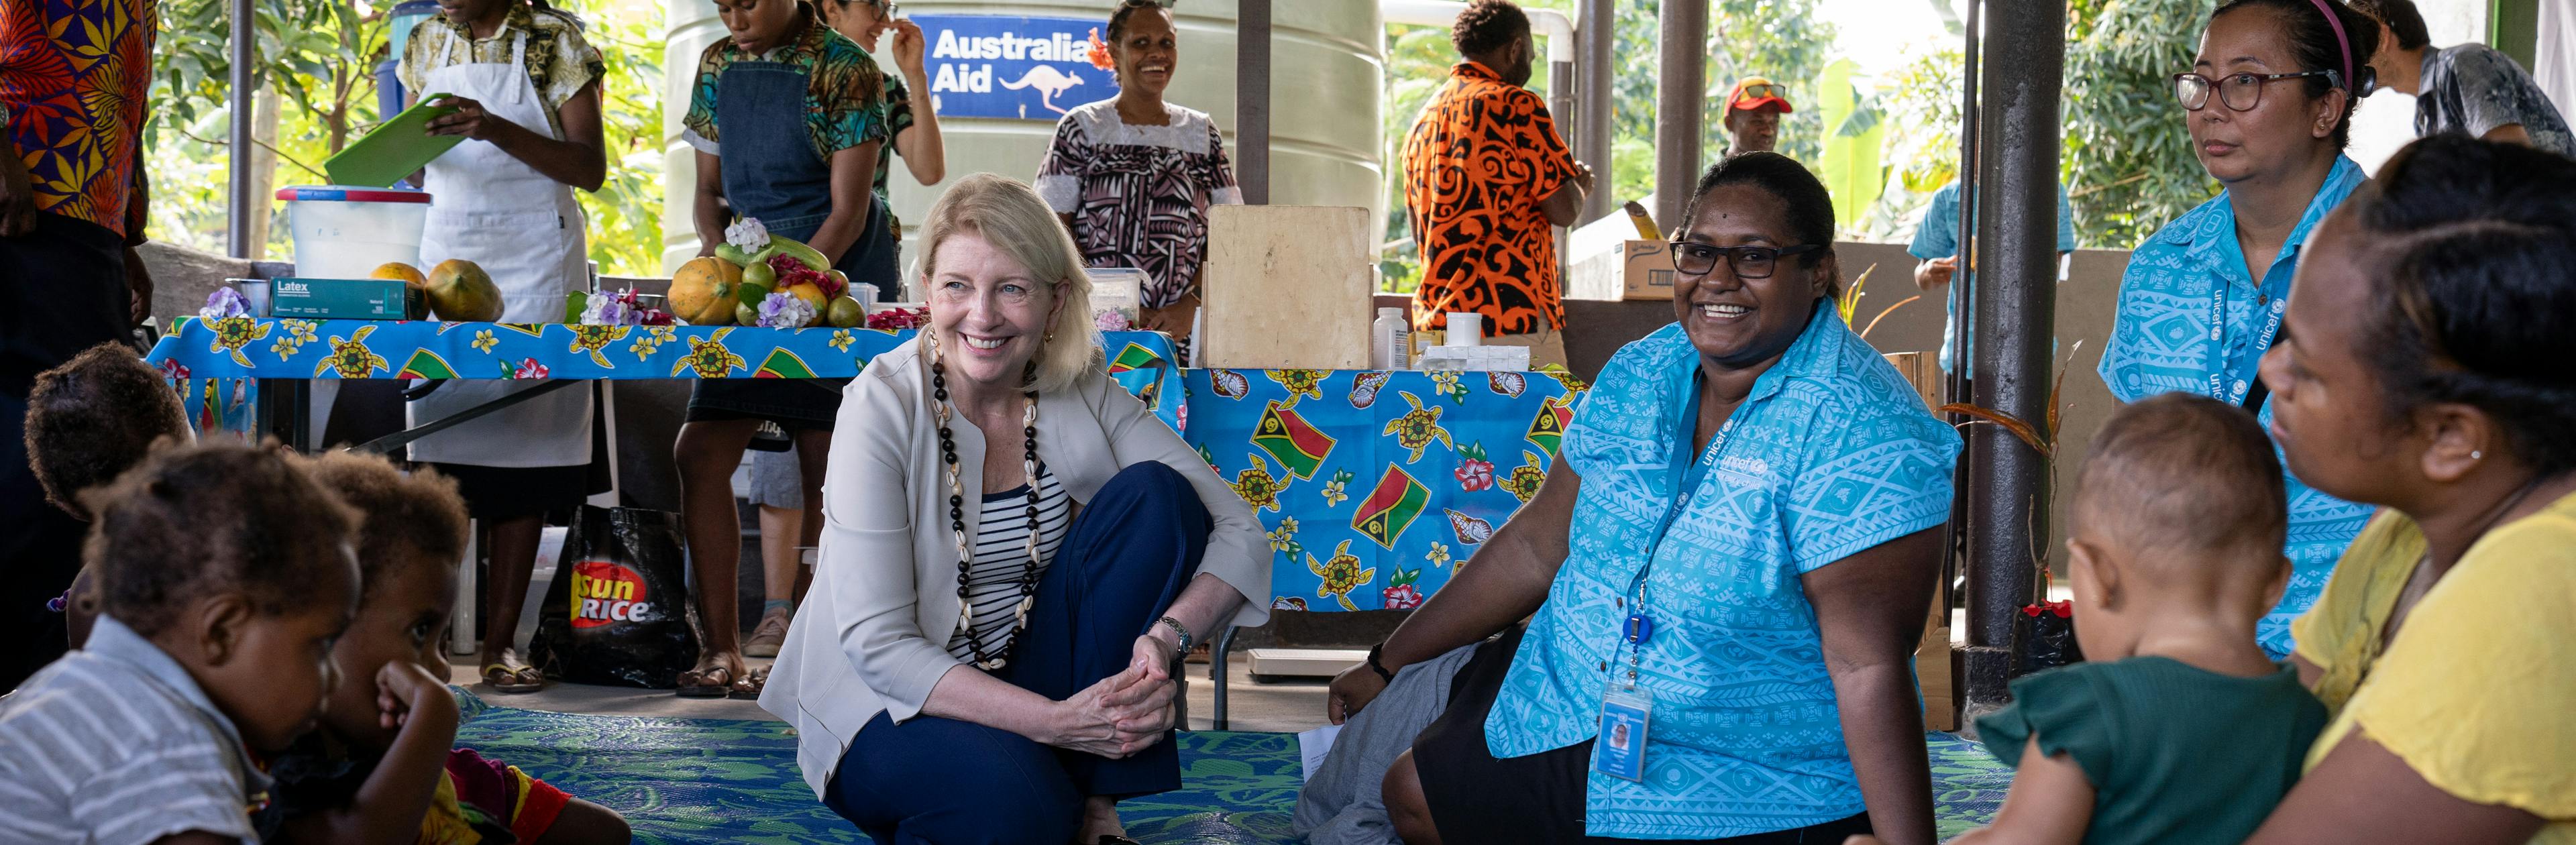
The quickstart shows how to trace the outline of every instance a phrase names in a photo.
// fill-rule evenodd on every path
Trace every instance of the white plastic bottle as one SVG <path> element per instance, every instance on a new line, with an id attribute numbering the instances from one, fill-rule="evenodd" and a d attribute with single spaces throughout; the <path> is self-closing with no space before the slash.
<path id="1" fill-rule="evenodd" d="M 1378 315 L 1372 325 L 1371 367 L 1378 370 L 1400 370 L 1409 368 L 1410 332 L 1403 308 L 1388 307 L 1378 309 Z"/>

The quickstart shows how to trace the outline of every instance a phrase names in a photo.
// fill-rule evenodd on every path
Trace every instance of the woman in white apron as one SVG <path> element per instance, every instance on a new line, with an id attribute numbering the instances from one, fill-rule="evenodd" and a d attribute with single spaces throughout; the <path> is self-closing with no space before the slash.
<path id="1" fill-rule="evenodd" d="M 409 38 L 402 69 L 408 100 L 439 94 L 458 111 L 430 122 L 429 133 L 468 138 L 425 168 L 422 185 L 434 198 L 421 243 L 424 263 L 464 258 L 481 266 L 502 292 L 502 323 L 561 323 L 568 293 L 587 284 L 585 219 L 571 189 L 597 190 L 604 178 L 599 82 L 605 67 L 570 15 L 517 0 L 441 0 L 442 15 L 423 22 Z M 593 404 L 588 386 L 575 386 L 484 416 L 412 444 L 411 457 L 457 479 L 491 557 L 480 664 L 484 681 L 502 692 L 531 692 L 542 685 L 543 675 L 517 657 L 514 637 L 546 513 L 574 508 L 589 492 Z M 410 407 L 413 425 L 425 424 L 544 382 L 452 379 Z"/>

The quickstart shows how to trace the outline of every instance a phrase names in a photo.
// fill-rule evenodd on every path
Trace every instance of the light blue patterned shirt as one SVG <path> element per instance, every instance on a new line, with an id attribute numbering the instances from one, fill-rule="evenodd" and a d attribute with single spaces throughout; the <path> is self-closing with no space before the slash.
<path id="1" fill-rule="evenodd" d="M 2309 232 L 2367 178 L 2350 158 L 2340 158 L 2258 286 L 2250 278 L 2228 195 L 2224 193 L 2177 218 L 2134 251 L 2119 290 L 2115 322 L 2098 371 L 2112 394 L 2124 403 L 2175 390 L 2241 403 L 2252 387 L 2259 362 L 2277 328 L 2299 256 Z M 2294 476 L 2287 476 L 2288 535 L 2285 553 L 2293 563 L 2293 576 L 2279 603 L 2258 625 L 2258 640 L 2276 659 L 2292 651 L 2289 623 L 2313 604 L 2335 563 L 2372 514 L 2372 507 L 2339 500 L 2310 488 Z M 2272 415 L 2268 398 L 2257 416 L 2268 429 Z"/>
<path id="2" fill-rule="evenodd" d="M 1597 735 L 1607 678 L 1625 679 L 1629 656 L 1620 635 L 1635 577 L 1653 556 L 1647 580 L 1655 632 L 1640 653 L 1640 684 L 1653 694 L 1642 783 L 1591 772 L 1586 786 L 1586 831 L 1593 836 L 1637 838 L 1715 838 L 1784 830 L 1845 818 L 1866 809 L 1844 740 L 1817 624 L 1799 576 L 1890 540 L 1940 525 L 1948 516 L 1959 437 L 1931 414 L 1898 372 L 1821 304 L 1805 332 L 1766 373 L 1698 459 L 1703 477 L 1684 492 L 1674 450 L 1689 449 L 1697 351 L 1676 324 L 1626 346 L 1609 363 L 1563 439 L 1563 457 L 1582 477 L 1566 560 L 1520 646 L 1486 724 L 1489 752 L 1502 759 L 1571 746 Z M 1659 544 L 1655 535 L 1678 502 L 1678 511 Z"/>
<path id="3" fill-rule="evenodd" d="M 1958 256 L 1960 230 L 1959 185 L 1954 181 L 1936 190 L 1929 201 L 1908 249 L 1911 256 L 1924 261 Z M 1961 295 L 1971 274 L 1962 266 L 1945 289 L 1945 320 L 1938 362 L 1945 373 L 1953 370 L 1953 346 L 1964 324 L 1968 334 L 1968 343 L 1973 343 L 1973 315 L 1961 316 Z M 2057 250 L 2062 254 L 2074 251 L 2077 245 L 2070 204 L 2063 183 L 2056 187 L 2058 210 Z"/>

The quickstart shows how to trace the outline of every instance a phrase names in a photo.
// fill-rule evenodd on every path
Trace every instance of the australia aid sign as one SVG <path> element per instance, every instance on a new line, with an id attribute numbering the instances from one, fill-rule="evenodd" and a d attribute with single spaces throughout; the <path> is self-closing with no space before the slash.
<path id="1" fill-rule="evenodd" d="M 924 30 L 933 104 L 941 117 L 977 117 L 1055 121 L 1074 106 L 1110 97 L 1118 90 L 1112 72 L 1092 62 L 1093 44 L 1101 38 L 1104 18 L 921 15 L 910 18 Z"/>

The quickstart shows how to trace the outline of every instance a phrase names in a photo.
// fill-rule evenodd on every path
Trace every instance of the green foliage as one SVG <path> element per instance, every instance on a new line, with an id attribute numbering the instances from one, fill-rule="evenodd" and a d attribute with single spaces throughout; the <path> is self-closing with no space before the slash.
<path id="1" fill-rule="evenodd" d="M 1816 82 L 1819 93 L 1816 108 L 1829 132 L 1816 171 L 1834 200 L 1837 226 L 1847 228 L 1860 221 L 1882 193 L 1885 176 L 1881 164 L 1886 125 L 1876 98 L 1864 96 L 1852 82 L 1858 65 L 1847 58 L 1830 64 Z"/>
<path id="2" fill-rule="evenodd" d="M 2203 0 L 2077 0 L 2070 5 L 2065 76 L 2069 92 L 2064 104 L 2064 171 L 2081 243 L 2124 248 L 2142 241 L 2155 230 L 2216 193 L 2192 151 L 2184 113 L 2174 101 L 2167 78 L 2190 67 L 2209 5 Z"/>
<path id="3" fill-rule="evenodd" d="M 380 122 L 374 69 L 389 56 L 389 2 L 353 3 L 336 0 L 256 0 L 261 89 L 279 100 L 274 185 L 323 184 L 322 162 Z M 163 33 L 155 59 L 151 112 L 157 116 L 146 132 L 146 160 L 153 191 L 153 237 L 211 252 L 224 252 L 228 191 L 228 3 L 224 0 L 169 0 L 163 4 Z M 658 267 L 660 187 L 660 13 L 649 0 L 558 0 L 556 5 L 581 15 L 588 24 L 586 36 L 606 57 L 603 120 L 609 176 L 598 194 L 577 193 L 591 221 L 591 256 L 609 274 L 652 274 Z M 264 200 L 261 212 L 274 214 L 266 254 L 282 259 L 292 252 L 282 209 Z"/>
<path id="4" fill-rule="evenodd" d="M 1788 88 L 1795 111 L 1781 117 L 1779 152 L 1804 161 L 1818 160 L 1824 146 L 1824 123 L 1817 109 L 1816 78 L 1830 60 L 1836 29 L 1819 17 L 1816 0 L 1711 0 L 1707 54 L 1702 166 L 1715 161 L 1728 145 L 1722 122 L 1723 99 L 1739 77 L 1764 75 Z M 1654 124 L 1660 75 L 1658 0 L 1620 0 L 1617 5 L 1614 54 L 1613 161 L 1606 171 L 1614 200 L 1633 200 L 1653 191 Z"/>
<path id="5" fill-rule="evenodd" d="M 661 276 L 664 153 L 661 148 L 663 19 L 654 3 L 577 0 L 572 4 L 587 20 L 586 40 L 603 53 L 607 70 L 602 89 L 603 143 L 608 175 L 598 193 L 576 192 L 588 217 L 590 254 L 604 275 Z"/>
<path id="6" fill-rule="evenodd" d="M 1877 102 L 1886 123 L 1899 129 L 1887 137 L 1880 156 L 1887 173 L 1885 189 L 1860 220 L 1843 224 L 1850 235 L 1867 241 L 1905 243 L 1912 238 L 1920 210 L 1932 193 L 1957 177 L 1960 139 L 1959 130 L 1963 63 L 1959 40 L 1944 39 L 1916 49 L 1899 68 L 1878 78 Z"/>

